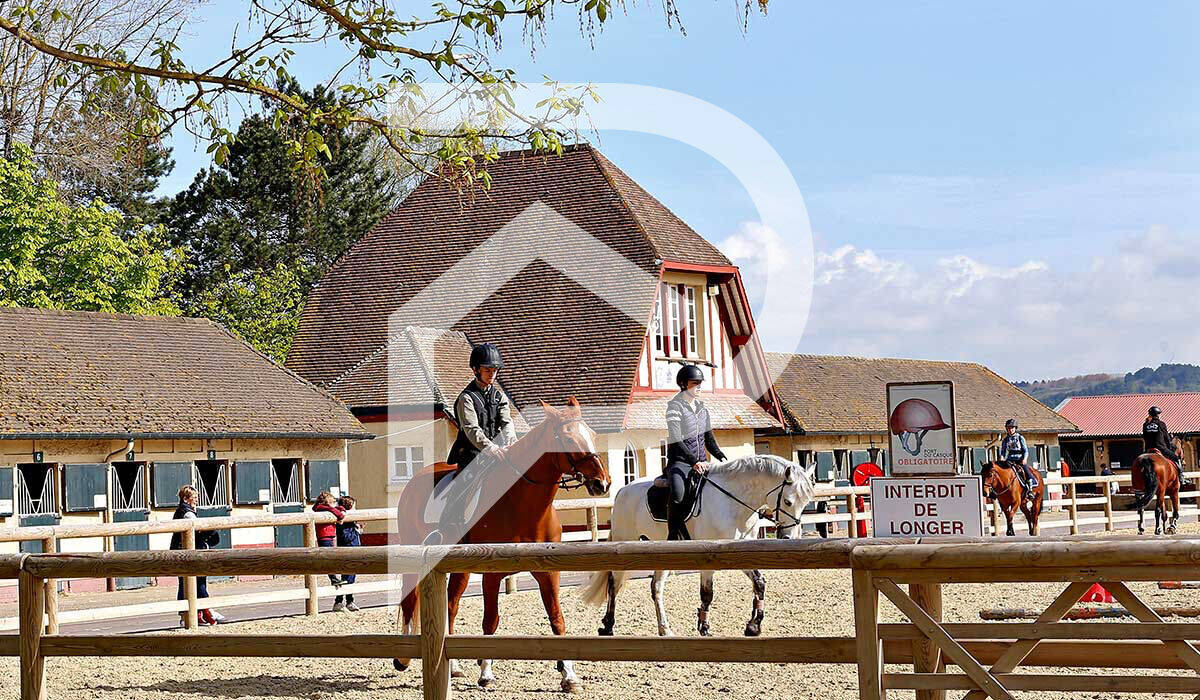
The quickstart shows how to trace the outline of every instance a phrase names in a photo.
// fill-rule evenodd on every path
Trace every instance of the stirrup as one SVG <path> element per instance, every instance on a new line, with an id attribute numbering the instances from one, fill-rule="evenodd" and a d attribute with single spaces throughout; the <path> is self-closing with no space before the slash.
<path id="1" fill-rule="evenodd" d="M 423 540 L 421 544 L 423 546 L 438 546 L 442 544 L 444 539 L 443 534 L 440 529 L 433 529 Z"/>

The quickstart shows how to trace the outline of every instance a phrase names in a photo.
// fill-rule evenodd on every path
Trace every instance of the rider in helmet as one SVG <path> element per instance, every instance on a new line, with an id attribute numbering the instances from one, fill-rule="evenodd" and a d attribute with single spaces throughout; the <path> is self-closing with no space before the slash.
<path id="1" fill-rule="evenodd" d="M 1183 478 L 1182 461 L 1181 457 L 1173 448 L 1174 439 L 1164 422 L 1160 419 L 1161 409 L 1157 406 L 1151 406 L 1143 425 L 1143 432 L 1144 448 L 1146 452 L 1156 450 L 1173 462 L 1178 471 L 1181 488 L 1190 488 L 1190 481 Z"/>
<path id="2" fill-rule="evenodd" d="M 666 413 L 668 431 L 667 466 L 665 471 L 670 487 L 670 498 L 668 502 L 668 539 L 690 539 L 685 523 L 688 514 L 682 507 L 687 491 L 688 482 L 707 471 L 709 455 L 723 462 L 726 458 L 715 439 L 708 411 L 703 402 L 696 396 L 704 380 L 703 372 L 696 365 L 684 365 L 677 373 L 676 382 L 680 390 L 668 403 Z"/>
<path id="3" fill-rule="evenodd" d="M 1031 500 L 1033 491 L 1037 488 L 1037 481 L 1028 465 L 1028 447 L 1025 439 L 1018 431 L 1018 422 L 1010 417 L 1005 424 L 1006 435 L 1001 442 L 1000 458 L 1021 477 L 1026 485 L 1025 491 L 1027 500 Z"/>
<path id="4" fill-rule="evenodd" d="M 495 383 L 498 372 L 504 365 L 498 347 L 491 343 L 483 343 L 473 348 L 469 360 L 475 379 L 461 391 L 454 405 L 454 414 L 458 427 L 458 434 L 450 450 L 447 462 L 457 467 L 437 529 L 439 533 L 452 533 L 460 537 L 466 528 L 465 508 L 473 489 L 469 487 L 479 478 L 481 470 L 490 463 L 505 457 L 507 446 L 517 439 L 508 399 Z M 445 544 L 454 544 L 441 537 L 439 541 Z"/>

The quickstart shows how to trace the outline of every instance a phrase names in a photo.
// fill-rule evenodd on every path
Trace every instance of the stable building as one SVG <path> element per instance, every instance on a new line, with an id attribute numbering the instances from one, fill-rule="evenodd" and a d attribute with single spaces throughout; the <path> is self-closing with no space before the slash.
<path id="1" fill-rule="evenodd" d="M 1089 475 L 1101 473 L 1105 467 L 1112 469 L 1114 473 L 1127 472 L 1136 458 L 1143 453 L 1142 426 L 1151 406 L 1158 405 L 1163 411 L 1161 418 L 1175 437 L 1180 438 L 1184 459 L 1189 468 L 1194 468 L 1200 458 L 1200 392 L 1082 396 L 1066 398 L 1056 409 L 1078 426 L 1081 432 L 1059 436 L 1072 474 Z"/>
<path id="2" fill-rule="evenodd" d="M 497 160 L 479 166 L 491 176 L 491 189 L 468 197 L 434 177 L 423 182 L 334 266 L 309 296 L 286 366 L 349 404 L 365 426 L 387 440 L 351 450 L 351 474 L 376 474 L 377 489 L 387 484 L 395 496 L 412 470 L 412 448 L 420 446 L 421 463 L 443 460 L 457 431 L 446 409 L 472 377 L 467 366 L 468 344 L 497 343 L 507 364 L 498 377 L 514 406 L 531 425 L 540 421 L 539 400 L 560 407 L 572 396 L 582 403 L 586 422 L 599 433 L 598 449 L 617 485 L 660 471 L 664 450 L 666 401 L 675 393 L 674 374 L 683 363 L 697 364 L 707 374 L 703 397 L 712 412 L 718 438 L 729 457 L 753 454 L 755 429 L 782 429 L 782 413 L 773 391 L 738 267 L 594 148 L 578 144 L 557 155 L 521 151 L 501 154 Z M 412 360 L 413 347 L 400 342 L 409 327 L 424 328 L 409 339 L 417 344 L 430 327 L 458 333 L 419 351 L 421 363 Z M 492 270 L 505 271 L 502 280 L 488 280 Z M 435 371 L 403 374 L 415 368 L 433 366 Z M 424 420 L 430 427 L 405 432 Z"/>
<path id="3" fill-rule="evenodd" d="M 296 512 L 304 509 L 323 490 L 341 493 L 348 481 L 347 441 L 372 438 L 340 401 L 278 365 L 213 322 L 202 319 L 0 307 L 0 527 L 140 521 L 172 518 L 180 486 L 192 483 L 200 492 L 200 517 Z M 222 532 L 221 547 L 295 546 L 302 544 L 302 528 L 253 528 Z M 115 537 L 116 549 L 168 549 L 170 534 Z M 59 540 L 62 551 L 101 551 L 107 544 L 100 538 Z M 20 551 L 40 551 L 40 542 L 23 542 Z M 0 544 L 3 551 L 17 551 L 18 544 Z M 128 587 L 145 581 L 119 581 Z"/>
<path id="4" fill-rule="evenodd" d="M 886 399 L 886 384 L 893 382 L 953 381 L 961 473 L 979 473 L 979 463 L 996 458 L 1006 419 L 1015 417 L 1030 448 L 1029 462 L 1044 471 L 1057 467 L 1060 458 L 1059 437 L 1079 430 L 1073 423 L 1019 389 L 983 365 L 972 363 L 775 353 L 767 353 L 777 393 L 786 418 L 786 430 L 758 430 L 759 450 L 793 459 L 803 464 L 816 464 L 819 481 L 846 479 L 855 465 L 869 461 L 890 470 Z"/>

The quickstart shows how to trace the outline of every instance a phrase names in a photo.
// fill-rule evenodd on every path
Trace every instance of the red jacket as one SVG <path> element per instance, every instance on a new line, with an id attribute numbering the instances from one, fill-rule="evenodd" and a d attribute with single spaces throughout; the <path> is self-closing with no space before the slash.
<path id="1" fill-rule="evenodd" d="M 336 540 L 337 532 L 335 523 L 317 523 L 315 527 L 316 531 L 316 536 L 318 540 Z M 334 514 L 339 522 L 344 518 L 345 510 L 338 506 L 330 506 L 323 503 L 318 503 L 313 506 L 313 510 L 317 512 L 328 512 Z"/>

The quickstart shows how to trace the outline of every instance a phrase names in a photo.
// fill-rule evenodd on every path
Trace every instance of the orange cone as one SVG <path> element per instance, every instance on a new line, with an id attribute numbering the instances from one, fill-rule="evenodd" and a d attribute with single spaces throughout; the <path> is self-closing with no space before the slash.
<path id="1" fill-rule="evenodd" d="M 1115 602 L 1113 595 L 1098 583 L 1094 583 L 1081 598 L 1079 602 L 1111 603 Z"/>

